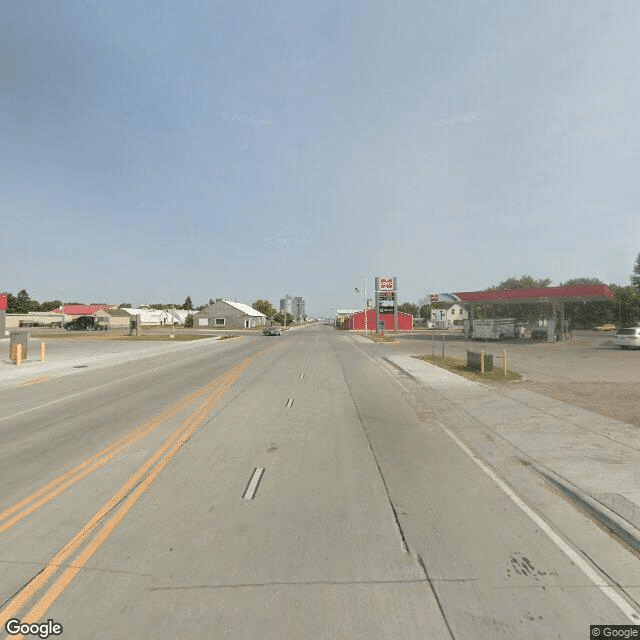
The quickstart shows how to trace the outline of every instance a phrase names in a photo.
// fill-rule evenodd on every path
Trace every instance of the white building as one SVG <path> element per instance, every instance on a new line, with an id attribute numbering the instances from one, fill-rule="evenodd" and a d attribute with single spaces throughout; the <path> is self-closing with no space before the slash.
<path id="1" fill-rule="evenodd" d="M 458 326 L 462 327 L 464 324 L 464 320 L 468 320 L 468 313 L 464 307 L 457 303 L 455 303 L 446 308 L 432 309 L 431 312 L 431 321 L 440 324 L 445 323 L 447 327 Z"/>
<path id="2" fill-rule="evenodd" d="M 141 315 L 141 325 L 162 325 L 161 319 L 163 311 L 152 309 L 148 307 L 143 308 L 123 308 L 122 310 L 126 312 L 131 316 Z"/>
<path id="3" fill-rule="evenodd" d="M 184 325 L 186 318 L 189 314 L 195 315 L 196 311 L 192 311 L 180 309 L 166 309 L 161 312 L 160 317 L 161 324 L 166 325 L 166 324 L 171 325 L 172 323 L 182 325 Z"/>

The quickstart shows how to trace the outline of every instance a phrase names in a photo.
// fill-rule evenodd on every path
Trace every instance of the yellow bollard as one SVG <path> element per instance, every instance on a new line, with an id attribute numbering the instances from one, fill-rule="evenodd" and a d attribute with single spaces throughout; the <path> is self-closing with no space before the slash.
<path id="1" fill-rule="evenodd" d="M 16 365 L 20 366 L 22 363 L 22 345 L 17 343 L 16 348 Z"/>
<path id="2" fill-rule="evenodd" d="M 503 350 L 503 362 L 504 374 L 506 377 L 507 373 L 507 351 L 505 350 Z"/>
<path id="3" fill-rule="evenodd" d="M 45 360 L 45 342 L 41 342 L 40 347 L 40 358 L 41 362 L 44 362 Z"/>
<path id="4" fill-rule="evenodd" d="M 481 350 L 480 353 L 480 360 L 481 372 L 483 375 L 485 371 L 484 362 L 484 350 Z"/>

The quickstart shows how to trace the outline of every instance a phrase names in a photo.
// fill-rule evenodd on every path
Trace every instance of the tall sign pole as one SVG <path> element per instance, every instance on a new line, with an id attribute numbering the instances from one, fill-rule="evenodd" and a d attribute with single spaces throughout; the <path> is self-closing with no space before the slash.
<path id="1" fill-rule="evenodd" d="M 397 278 L 393 276 L 393 303 L 394 325 L 394 332 L 397 336 L 398 332 L 398 310 L 397 287 Z"/>
<path id="2" fill-rule="evenodd" d="M 379 282 L 380 278 L 376 276 L 374 285 L 375 291 L 375 306 L 376 316 L 375 314 L 376 320 L 376 334 L 380 335 L 380 321 L 379 302 L 380 304 L 379 295 Z"/>
<path id="3" fill-rule="evenodd" d="M 379 333 L 380 325 L 385 323 L 380 321 L 380 316 L 386 316 L 393 313 L 394 317 L 394 328 L 396 335 L 398 331 L 397 302 L 397 277 L 375 277 L 376 299 L 376 332 Z"/>

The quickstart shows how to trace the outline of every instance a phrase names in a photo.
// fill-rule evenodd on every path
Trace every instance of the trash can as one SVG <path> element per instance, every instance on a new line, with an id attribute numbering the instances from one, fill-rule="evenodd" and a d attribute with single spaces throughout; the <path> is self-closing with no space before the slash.
<path id="1" fill-rule="evenodd" d="M 28 347 L 29 333 L 28 331 L 12 330 L 9 335 L 10 339 L 10 360 L 16 363 L 16 348 L 19 343 L 22 347 L 22 360 L 26 359 L 28 355 L 27 351 Z"/>

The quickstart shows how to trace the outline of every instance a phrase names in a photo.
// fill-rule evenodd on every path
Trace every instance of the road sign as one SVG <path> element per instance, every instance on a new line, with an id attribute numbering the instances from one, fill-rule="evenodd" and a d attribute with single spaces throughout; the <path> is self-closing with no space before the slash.
<path id="1" fill-rule="evenodd" d="M 432 303 L 439 302 L 439 294 L 431 294 L 430 297 L 430 302 Z"/>

